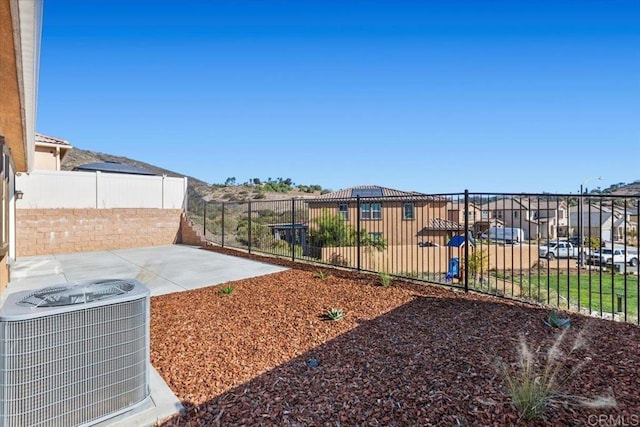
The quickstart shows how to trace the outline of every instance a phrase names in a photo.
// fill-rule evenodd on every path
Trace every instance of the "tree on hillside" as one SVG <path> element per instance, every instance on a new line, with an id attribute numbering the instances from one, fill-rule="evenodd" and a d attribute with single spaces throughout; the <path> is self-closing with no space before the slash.
<path id="1" fill-rule="evenodd" d="M 234 177 L 228 177 L 225 181 L 224 185 L 226 186 L 235 185 L 236 183 L 236 178 Z"/>

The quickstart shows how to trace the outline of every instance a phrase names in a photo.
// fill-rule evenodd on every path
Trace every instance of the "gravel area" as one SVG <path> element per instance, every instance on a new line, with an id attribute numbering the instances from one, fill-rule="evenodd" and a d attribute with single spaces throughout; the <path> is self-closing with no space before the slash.
<path id="1" fill-rule="evenodd" d="M 504 371 L 516 371 L 521 339 L 528 343 L 537 360 L 544 362 L 548 350 L 558 338 L 559 330 L 549 328 L 542 323 L 549 310 L 513 302 L 436 287 L 396 281 L 389 287 L 380 287 L 376 276 L 333 270 L 330 276 L 321 280 L 310 266 L 232 283 L 233 293 L 225 296 L 219 286 L 151 298 L 151 362 L 187 408 L 184 414 L 163 423 L 169 426 L 230 425 L 326 426 L 505 425 L 517 423 L 536 425 L 592 425 L 600 419 L 640 421 L 640 327 L 571 314 L 571 325 L 563 338 L 560 374 L 564 378 L 540 420 L 528 422 L 521 420 L 505 388 Z M 580 399 L 615 398 L 615 408 L 593 408 Z M 323 316 L 329 308 L 344 309 L 345 319 L 331 322 Z"/>

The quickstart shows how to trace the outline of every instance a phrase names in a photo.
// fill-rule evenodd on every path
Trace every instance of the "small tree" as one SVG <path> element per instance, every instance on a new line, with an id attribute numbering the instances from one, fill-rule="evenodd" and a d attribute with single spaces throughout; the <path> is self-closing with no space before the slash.
<path id="1" fill-rule="evenodd" d="M 597 237 L 589 237 L 587 241 L 587 246 L 592 249 L 599 249 L 601 246 L 601 242 L 599 238 Z"/>
<path id="2" fill-rule="evenodd" d="M 470 254 L 468 262 L 468 267 L 470 272 L 474 278 L 488 272 L 489 266 L 489 261 L 488 254 L 486 250 L 474 250 L 472 254 Z"/>
<path id="3" fill-rule="evenodd" d="M 311 233 L 311 241 L 314 246 L 319 247 L 328 247 L 353 246 L 356 241 L 356 230 L 349 224 L 338 214 L 333 215 L 329 213 L 327 209 L 323 209 L 322 216 L 314 220 L 316 226 Z"/>
<path id="4" fill-rule="evenodd" d="M 327 209 L 323 209 L 322 216 L 314 220 L 316 227 L 311 230 L 310 237 L 312 245 L 318 247 L 329 247 L 356 246 L 358 243 L 358 231 L 338 214 L 330 214 Z M 386 249 L 387 243 L 385 239 L 381 238 L 374 238 L 364 228 L 361 229 L 359 242 L 361 247 L 370 247 L 380 251 Z"/>

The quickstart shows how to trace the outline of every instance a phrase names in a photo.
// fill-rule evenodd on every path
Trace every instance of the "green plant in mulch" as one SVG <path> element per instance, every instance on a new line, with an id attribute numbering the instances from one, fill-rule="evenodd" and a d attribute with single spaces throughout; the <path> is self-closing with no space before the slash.
<path id="1" fill-rule="evenodd" d="M 570 324 L 570 319 L 564 319 L 558 318 L 557 314 L 555 310 L 551 310 L 547 317 L 543 322 L 548 326 L 553 328 L 557 328 L 564 329 L 569 328 Z"/>
<path id="2" fill-rule="evenodd" d="M 325 270 L 318 270 L 314 275 L 314 277 L 320 279 L 320 280 L 324 280 L 328 278 L 331 274 L 331 273 Z"/>
<path id="3" fill-rule="evenodd" d="M 385 272 L 381 272 L 379 276 L 379 281 L 380 285 L 384 287 L 388 287 L 391 286 L 392 282 L 392 277 L 389 273 Z"/>
<path id="4" fill-rule="evenodd" d="M 344 318 L 345 314 L 344 310 L 335 308 L 332 308 L 326 311 L 326 318 L 333 321 L 338 321 Z"/>
<path id="5" fill-rule="evenodd" d="M 576 402 L 580 405 L 595 408 L 616 407 L 616 400 L 612 395 L 600 397 L 592 400 L 579 398 L 562 393 L 561 389 L 569 379 L 582 369 L 588 359 L 578 357 L 573 353 L 584 347 L 584 339 L 582 334 L 578 334 L 569 350 L 563 350 L 567 330 L 565 328 L 557 337 L 544 357 L 539 357 L 531 351 L 523 336 L 519 341 L 518 362 L 514 365 L 501 368 L 511 401 L 520 414 L 520 421 L 524 419 L 528 421 L 540 419 L 548 406 L 555 403 L 566 405 L 572 401 Z"/>
<path id="6" fill-rule="evenodd" d="M 227 295 L 231 295 L 234 291 L 234 287 L 230 284 L 221 288 L 221 290 L 222 294 Z"/>

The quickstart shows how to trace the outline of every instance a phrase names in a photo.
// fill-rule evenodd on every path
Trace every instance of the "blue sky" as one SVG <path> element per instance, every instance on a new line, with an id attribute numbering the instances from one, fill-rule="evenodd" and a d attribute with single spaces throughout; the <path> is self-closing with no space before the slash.
<path id="1" fill-rule="evenodd" d="M 297 184 L 318 184 L 335 190 L 355 185 L 372 184 L 430 193 L 469 191 L 575 193 L 587 179 L 601 175 L 605 180 L 586 183 L 588 187 L 640 180 L 640 1 L 363 1 L 45 0 L 41 55 L 37 128 L 42 133 L 67 139 L 76 147 L 129 157 L 217 184 L 232 176 L 241 182 L 255 178 L 292 178 Z"/>

